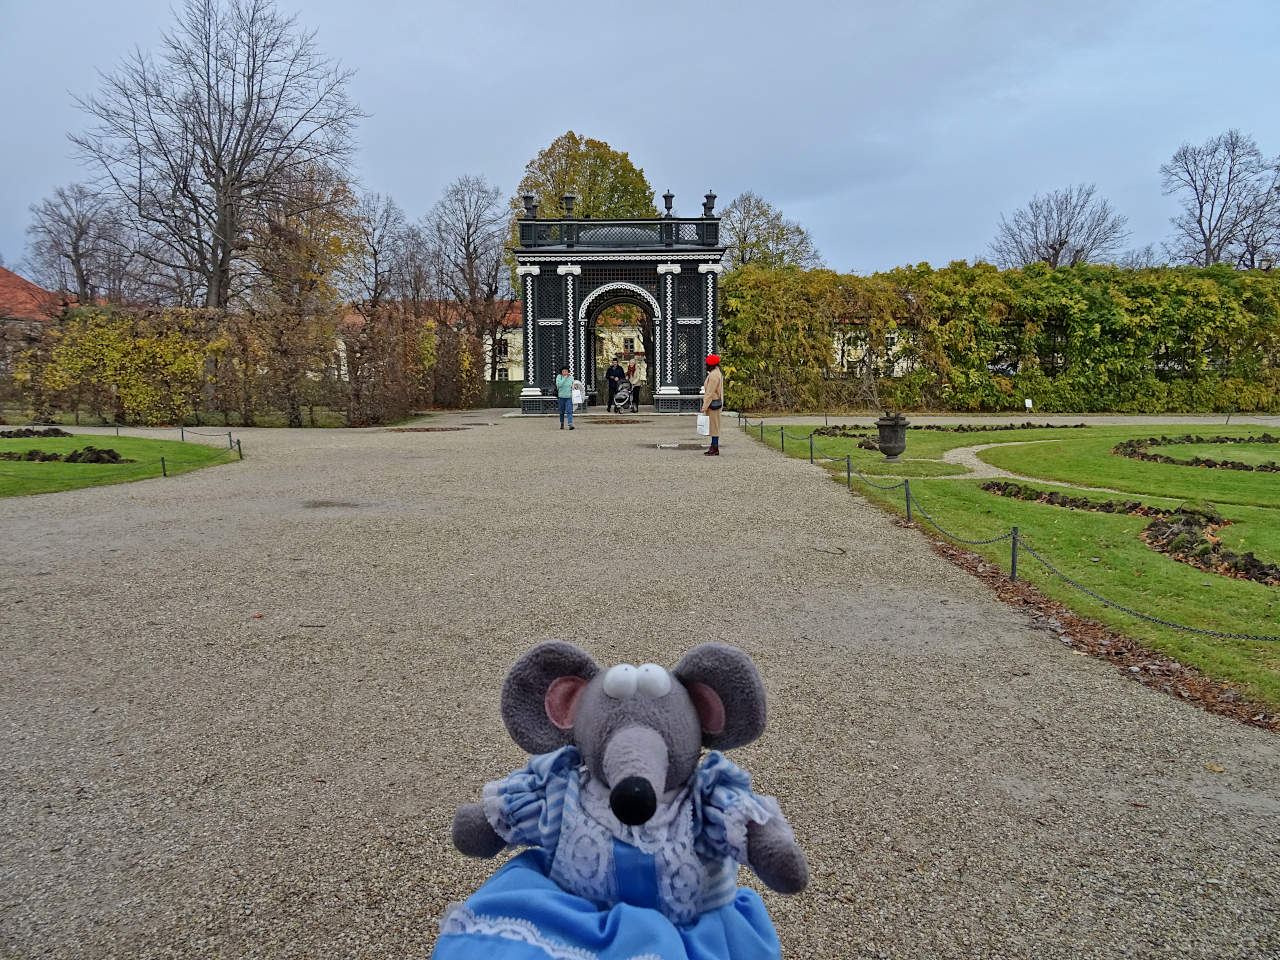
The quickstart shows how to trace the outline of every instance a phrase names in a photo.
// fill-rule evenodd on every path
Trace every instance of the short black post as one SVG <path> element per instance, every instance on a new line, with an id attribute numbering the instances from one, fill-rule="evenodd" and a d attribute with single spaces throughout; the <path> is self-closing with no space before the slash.
<path id="1" fill-rule="evenodd" d="M 232 433 L 229 431 L 227 435 L 228 437 L 228 449 L 231 449 L 233 446 L 232 437 Z"/>
<path id="2" fill-rule="evenodd" d="M 908 479 L 904 479 L 903 483 L 905 495 L 906 515 L 907 522 L 912 522 L 912 497 Z"/>
<path id="3" fill-rule="evenodd" d="M 184 425 L 180 423 L 180 440 L 185 442 L 185 430 Z"/>
<path id="4" fill-rule="evenodd" d="M 764 437 L 765 425 L 763 419 L 760 424 L 760 439 L 762 443 L 764 441 Z"/>
<path id="5" fill-rule="evenodd" d="M 118 423 L 115 427 L 116 436 L 119 437 L 119 426 Z"/>
<path id="6" fill-rule="evenodd" d="M 780 444 L 781 452 L 785 453 L 785 432 L 784 428 L 780 427 L 779 429 L 780 439 Z"/>
<path id="7" fill-rule="evenodd" d="M 824 409 L 824 426 L 829 425 L 828 416 L 827 412 Z"/>
<path id="8" fill-rule="evenodd" d="M 1017 582 L 1017 577 L 1018 545 L 1019 537 L 1018 526 L 1012 527 L 1011 548 L 1011 582 Z"/>
<path id="9" fill-rule="evenodd" d="M 236 448 L 239 455 L 239 459 L 243 461 L 243 453 L 240 439 L 238 440 L 236 442 Z"/>
<path id="10" fill-rule="evenodd" d="M 810 464 L 814 463 L 814 440 L 812 432 L 809 436 L 809 454 Z"/>
<path id="11" fill-rule="evenodd" d="M 160 459 L 162 470 L 162 476 L 167 477 L 167 470 L 166 461 L 163 455 Z"/>
<path id="12" fill-rule="evenodd" d="M 846 455 L 846 470 L 847 486 L 851 491 L 852 484 L 851 455 Z"/>

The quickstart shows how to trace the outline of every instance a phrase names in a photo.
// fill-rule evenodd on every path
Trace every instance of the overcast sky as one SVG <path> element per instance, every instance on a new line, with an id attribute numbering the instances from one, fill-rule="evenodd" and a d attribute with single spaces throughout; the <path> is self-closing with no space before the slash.
<path id="1" fill-rule="evenodd" d="M 935 0 L 931 2 L 763 2 L 752 0 L 437 3 L 420 0 L 281 0 L 317 36 L 323 50 L 357 71 L 352 93 L 369 116 L 360 125 L 357 174 L 364 188 L 392 194 L 412 217 L 424 214 L 450 179 L 478 172 L 512 193 L 529 158 L 568 128 L 627 150 L 659 194 L 671 187 L 679 211 L 694 215 L 708 186 L 726 203 L 744 189 L 754 190 L 810 229 L 829 267 L 865 272 L 924 260 L 938 265 L 983 254 L 1000 218 L 1040 192 L 1089 181 L 1128 218 L 1134 247 L 1166 238 L 1174 201 L 1160 194 L 1159 167 L 1183 141 L 1199 141 L 1234 126 L 1254 136 L 1266 155 L 1280 154 L 1279 2 L 1266 0 L 1217 4 L 1196 0 Z M 89 93 L 131 47 L 154 48 L 171 19 L 170 0 L 0 0 L 0 131 L 0 254 L 11 269 L 22 263 L 29 206 L 60 185 L 84 178 L 65 136 L 86 123 L 72 104 L 72 93 Z"/>

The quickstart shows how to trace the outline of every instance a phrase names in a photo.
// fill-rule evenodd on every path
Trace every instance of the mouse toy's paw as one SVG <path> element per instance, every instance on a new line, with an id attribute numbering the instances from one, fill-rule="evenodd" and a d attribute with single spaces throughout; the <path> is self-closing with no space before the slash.
<path id="1" fill-rule="evenodd" d="M 459 807 L 453 820 L 452 839 L 455 846 L 459 851 L 468 856 L 483 858 L 493 858 L 506 847 L 506 843 L 494 830 L 488 821 L 480 803 L 470 803 Z"/>

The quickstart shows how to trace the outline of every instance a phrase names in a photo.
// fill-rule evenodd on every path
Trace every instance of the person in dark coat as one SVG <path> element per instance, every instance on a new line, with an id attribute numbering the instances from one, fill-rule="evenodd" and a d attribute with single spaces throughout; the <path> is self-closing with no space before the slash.
<path id="1" fill-rule="evenodd" d="M 619 385 L 625 376 L 625 372 L 619 362 L 619 356 L 614 356 L 612 365 L 606 371 L 608 398 L 607 411 L 616 413 L 614 401 Z"/>

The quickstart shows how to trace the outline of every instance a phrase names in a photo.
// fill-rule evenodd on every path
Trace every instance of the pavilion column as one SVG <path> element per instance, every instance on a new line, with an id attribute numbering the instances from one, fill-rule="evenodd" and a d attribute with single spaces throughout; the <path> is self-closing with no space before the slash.
<path id="1" fill-rule="evenodd" d="M 521 397 L 541 397 L 541 389 L 535 385 L 536 358 L 535 351 L 534 279 L 540 272 L 540 268 L 534 264 L 530 266 L 517 266 L 516 271 L 522 285 L 523 303 L 525 385 L 521 392 Z"/>
<path id="2" fill-rule="evenodd" d="M 575 278 L 581 274 L 581 265 L 558 265 L 557 270 L 558 275 L 564 278 L 563 301 L 565 305 L 565 330 L 568 364 L 572 378 L 585 382 L 584 372 L 585 366 L 585 340 L 583 328 L 577 317 L 576 289 Z"/>
<path id="3" fill-rule="evenodd" d="M 655 331 L 655 348 L 657 367 L 657 394 L 679 394 L 679 388 L 675 382 L 673 337 L 675 321 L 674 312 L 676 275 L 680 274 L 681 266 L 675 263 L 661 263 L 655 268 L 662 282 L 662 318 Z"/>
<path id="4" fill-rule="evenodd" d="M 706 275 L 705 307 L 704 313 L 705 331 L 705 351 L 708 355 L 719 352 L 718 295 L 718 276 L 723 272 L 723 266 L 719 263 L 703 263 L 698 266 L 699 273 Z"/>

